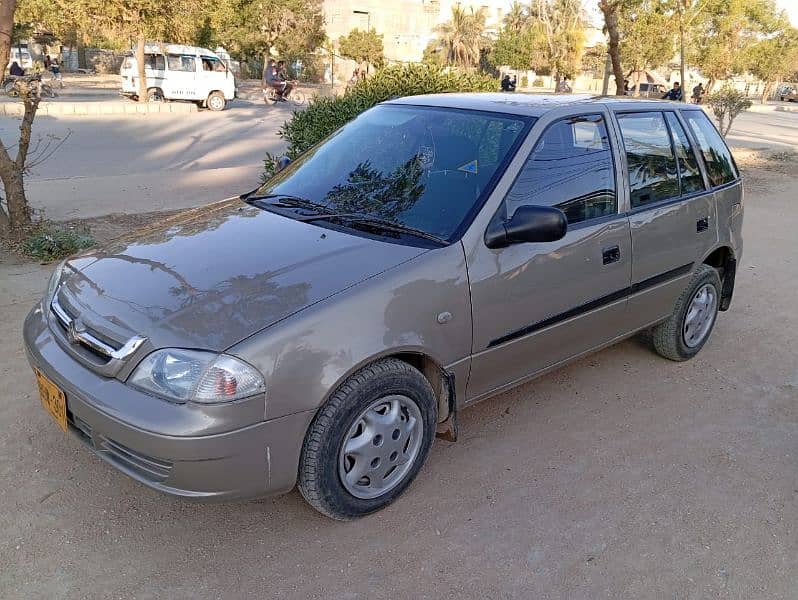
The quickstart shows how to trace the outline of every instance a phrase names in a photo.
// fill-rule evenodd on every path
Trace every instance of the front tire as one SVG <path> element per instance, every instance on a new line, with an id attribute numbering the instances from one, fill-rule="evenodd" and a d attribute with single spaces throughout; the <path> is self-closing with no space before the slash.
<path id="1" fill-rule="evenodd" d="M 206 104 L 209 109 L 213 111 L 221 111 L 225 109 L 226 105 L 226 100 L 223 94 L 219 91 L 215 91 L 210 93 L 207 99 Z"/>
<path id="2" fill-rule="evenodd" d="M 690 282 L 677 301 L 672 314 L 668 319 L 654 328 L 652 334 L 653 345 L 658 354 L 673 361 L 685 361 L 698 354 L 711 335 L 716 320 L 720 302 L 722 286 L 718 271 L 709 265 L 702 264 L 696 270 Z"/>
<path id="3" fill-rule="evenodd" d="M 299 464 L 298 487 L 306 501 L 318 511 L 335 520 L 351 520 L 380 510 L 398 498 L 416 477 L 428 454 L 434 438 L 437 418 L 437 406 L 434 393 L 428 381 L 417 369 L 398 359 L 384 359 L 365 367 L 347 379 L 318 412 L 306 435 Z"/>

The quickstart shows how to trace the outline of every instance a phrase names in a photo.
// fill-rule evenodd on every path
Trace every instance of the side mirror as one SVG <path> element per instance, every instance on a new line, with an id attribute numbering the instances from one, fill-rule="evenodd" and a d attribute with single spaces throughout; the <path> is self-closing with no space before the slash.
<path id="1" fill-rule="evenodd" d="M 288 156 L 284 155 L 278 159 L 276 172 L 277 170 L 277 172 L 281 171 L 291 164 L 292 161 Z"/>
<path id="2" fill-rule="evenodd" d="M 525 205 L 517 208 L 511 219 L 505 222 L 497 221 L 492 222 L 485 234 L 485 242 L 487 247 L 493 249 L 501 248 L 518 243 L 532 243 L 553 242 L 561 239 L 565 236 L 567 229 L 567 218 L 563 211 L 554 207 L 534 206 Z"/>

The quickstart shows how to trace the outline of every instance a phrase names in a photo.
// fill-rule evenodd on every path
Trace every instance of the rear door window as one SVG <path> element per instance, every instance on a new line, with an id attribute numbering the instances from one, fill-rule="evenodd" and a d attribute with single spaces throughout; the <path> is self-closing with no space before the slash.
<path id="1" fill-rule="evenodd" d="M 151 54 L 147 54 L 145 60 L 145 64 L 146 68 L 154 70 L 165 70 L 165 59 L 164 55 L 158 54 L 159 55 Z"/>
<path id="2" fill-rule="evenodd" d="M 698 164 L 696 156 L 691 146 L 683 127 L 674 113 L 668 112 L 666 115 L 666 119 L 670 128 L 676 153 L 678 164 L 681 183 L 681 194 L 691 194 L 705 190 L 704 180 Z"/>
<path id="3" fill-rule="evenodd" d="M 699 146 L 705 163 L 710 184 L 715 187 L 737 180 L 738 174 L 731 153 L 718 132 L 703 111 L 691 110 L 682 113 L 688 123 L 693 134 Z"/>
<path id="4" fill-rule="evenodd" d="M 663 114 L 659 112 L 619 113 L 618 119 L 622 134 L 629 173 L 629 180 L 631 196 L 631 208 L 636 208 L 661 201 L 679 197 L 680 193 L 677 165 L 671 144 L 670 135 Z"/>
<path id="5" fill-rule="evenodd" d="M 505 199 L 506 218 L 510 218 L 520 205 L 554 206 L 564 211 L 570 225 L 610 215 L 617 214 L 614 166 L 605 122 L 601 114 L 574 116 L 557 121 L 548 127 L 541 136 Z"/>

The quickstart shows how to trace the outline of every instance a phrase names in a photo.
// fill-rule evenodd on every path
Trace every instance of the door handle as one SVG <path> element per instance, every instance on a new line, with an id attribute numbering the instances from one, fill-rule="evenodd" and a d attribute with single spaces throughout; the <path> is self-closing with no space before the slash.
<path id="1" fill-rule="evenodd" d="M 621 256 L 619 246 L 615 245 L 615 246 L 604 248 L 602 252 L 603 258 L 603 264 L 605 265 L 619 261 Z"/>
<path id="2" fill-rule="evenodd" d="M 700 233 L 708 230 L 709 226 L 709 217 L 703 217 L 697 221 L 696 225 L 696 229 L 697 233 Z"/>

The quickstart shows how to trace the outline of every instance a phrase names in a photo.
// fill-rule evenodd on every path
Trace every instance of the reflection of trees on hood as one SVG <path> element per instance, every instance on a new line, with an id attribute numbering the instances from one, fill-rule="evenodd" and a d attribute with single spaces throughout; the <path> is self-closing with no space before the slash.
<path id="1" fill-rule="evenodd" d="M 361 162 L 348 176 L 346 183 L 336 185 L 326 194 L 326 200 L 329 206 L 340 212 L 353 213 L 366 213 L 388 220 L 396 220 L 399 215 L 413 207 L 423 194 L 425 187 L 419 182 L 424 171 L 418 156 L 414 156 L 388 175 L 373 167 L 370 161 Z"/>

